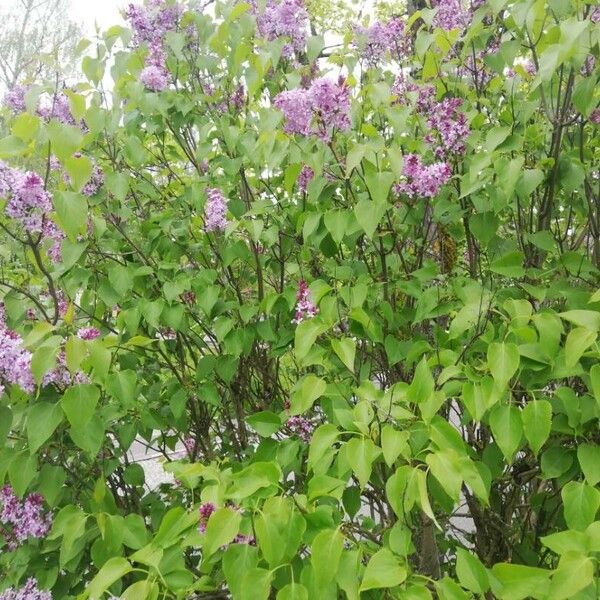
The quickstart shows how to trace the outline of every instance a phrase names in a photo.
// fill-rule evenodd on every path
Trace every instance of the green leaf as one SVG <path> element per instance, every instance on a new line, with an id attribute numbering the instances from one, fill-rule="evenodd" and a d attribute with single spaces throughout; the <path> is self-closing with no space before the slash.
<path id="1" fill-rule="evenodd" d="M 456 503 L 459 499 L 463 478 L 461 472 L 461 458 L 454 449 L 449 448 L 427 454 L 426 461 L 430 468 L 431 474 L 436 478 L 450 498 Z"/>
<path id="2" fill-rule="evenodd" d="M 565 362 L 567 367 L 574 367 L 578 362 L 581 357 L 586 350 L 590 346 L 595 342 L 597 335 L 597 331 L 592 331 L 584 327 L 578 327 L 571 330 L 568 335 L 565 344 Z"/>
<path id="3" fill-rule="evenodd" d="M 336 441 L 340 433 L 336 426 L 331 423 L 327 423 L 318 427 L 314 432 L 311 439 L 308 454 L 308 468 L 314 470 L 323 457 Z"/>
<path id="4" fill-rule="evenodd" d="M 277 594 L 276 600 L 309 600 L 308 590 L 305 586 L 299 583 L 292 582 L 281 589 Z"/>
<path id="5" fill-rule="evenodd" d="M 100 395 L 100 391 L 96 386 L 88 384 L 69 387 L 65 393 L 61 401 L 62 408 L 69 422 L 74 429 L 83 431 L 93 417 Z"/>
<path id="6" fill-rule="evenodd" d="M 112 557 L 102 567 L 98 573 L 87 586 L 85 594 L 92 600 L 99 600 L 112 584 L 118 581 L 125 575 L 132 571 L 132 566 L 124 557 Z"/>
<path id="7" fill-rule="evenodd" d="M 258 563 L 258 548 L 247 544 L 231 544 L 223 554 L 222 563 L 223 572 L 229 589 L 234 599 L 239 598 L 241 593 L 243 578 L 245 574 L 256 567 Z"/>
<path id="8" fill-rule="evenodd" d="M 58 351 L 62 340 L 57 336 L 52 336 L 42 343 L 35 351 L 32 356 L 31 363 L 31 371 L 36 383 L 40 385 L 45 375 L 56 366 L 56 360 Z"/>
<path id="9" fill-rule="evenodd" d="M 456 551 L 457 553 L 456 570 L 458 578 L 462 586 L 471 591 L 478 594 L 485 594 L 490 586 L 487 573 L 485 568 L 478 558 L 473 554 L 462 548 L 458 547 Z"/>
<path id="10" fill-rule="evenodd" d="M 501 587 L 495 587 L 492 578 L 493 594 L 501 600 L 524 600 L 531 597 L 538 599 L 546 598 L 550 583 L 550 576 L 551 572 L 546 570 L 522 565 L 506 563 L 497 563 L 492 567 L 492 572 Z"/>
<path id="11" fill-rule="evenodd" d="M 71 180 L 71 185 L 76 192 L 80 192 L 83 187 L 89 180 L 92 174 L 93 168 L 92 162 L 86 156 L 81 155 L 77 156 L 71 156 L 64 160 L 64 167 Z"/>
<path id="12" fill-rule="evenodd" d="M 158 597 L 159 591 L 158 586 L 156 583 L 149 580 L 138 581 L 127 588 L 120 597 L 120 600 L 149 600 Z"/>
<path id="13" fill-rule="evenodd" d="M 335 577 L 343 550 L 344 538 L 337 530 L 327 529 L 318 533 L 314 539 L 311 546 L 311 562 L 318 586 L 323 586 L 331 582 Z"/>
<path id="14" fill-rule="evenodd" d="M 27 145 L 20 138 L 15 135 L 10 135 L 10 136 L 0 139 L 0 158 L 9 158 L 19 156 L 23 154 L 27 148 Z"/>
<path id="15" fill-rule="evenodd" d="M 394 464 L 399 455 L 408 447 L 408 441 L 410 435 L 408 431 L 398 431 L 391 425 L 388 424 L 383 427 L 381 434 L 381 443 L 385 462 L 390 467 Z"/>
<path id="16" fill-rule="evenodd" d="M 534 400 L 527 404 L 521 413 L 524 434 L 532 451 L 537 455 L 549 436 L 552 423 L 552 406 L 547 400 Z"/>
<path id="17" fill-rule="evenodd" d="M 350 338 L 344 338 L 340 339 L 331 339 L 331 345 L 334 351 L 346 367 L 352 372 L 354 371 L 354 364 L 356 348 L 355 341 Z"/>
<path id="18" fill-rule="evenodd" d="M 57 215 L 58 224 L 65 233 L 71 242 L 75 243 L 79 234 L 85 234 L 87 226 L 88 210 L 88 206 L 86 197 L 78 193 L 65 191 L 57 191 L 54 195 L 54 204 Z"/>
<path id="19" fill-rule="evenodd" d="M 561 492 L 565 520 L 569 528 L 576 530 L 583 531 L 594 521 L 600 505 L 600 491 L 588 484 L 583 482 L 571 481 L 564 486 Z"/>
<path id="20" fill-rule="evenodd" d="M 261 411 L 263 412 L 256 413 L 246 418 L 247 423 L 262 437 L 269 437 L 279 430 L 281 428 L 282 424 L 281 418 L 275 413 L 268 411 Z"/>
<path id="21" fill-rule="evenodd" d="M 589 557 L 579 553 L 569 552 L 561 557 L 558 567 L 553 574 L 548 597 L 554 600 L 565 600 L 575 598 L 578 592 L 592 584 L 594 580 L 594 572 L 595 568 L 593 560 Z"/>
<path id="22" fill-rule="evenodd" d="M 425 357 L 424 355 L 415 370 L 413 378 L 407 393 L 409 399 L 416 404 L 420 404 L 426 402 L 434 394 L 434 381 Z"/>
<path id="23" fill-rule="evenodd" d="M 28 413 L 27 422 L 27 432 L 30 452 L 34 453 L 48 440 L 61 422 L 63 418 L 62 412 L 59 405 L 46 402 L 38 402 L 32 406 Z"/>
<path id="24" fill-rule="evenodd" d="M 573 310 L 564 312 L 558 314 L 562 319 L 584 328 L 596 332 L 600 330 L 600 312 L 588 310 Z"/>
<path id="25" fill-rule="evenodd" d="M 497 259 L 490 264 L 490 270 L 506 277 L 516 277 L 514 278 L 522 277 L 525 273 L 525 269 L 523 268 L 524 256 L 522 252 L 511 252 Z"/>
<path id="26" fill-rule="evenodd" d="M 468 600 L 472 597 L 465 592 L 464 592 L 459 585 L 447 576 L 440 581 L 434 582 L 436 590 L 440 600 Z"/>
<path id="27" fill-rule="evenodd" d="M 326 330 L 326 326 L 316 319 L 308 319 L 303 321 L 296 327 L 295 336 L 295 342 L 294 346 L 297 357 L 301 360 L 305 357 L 312 348 L 316 341 L 318 336 Z"/>
<path id="28" fill-rule="evenodd" d="M 376 205 L 385 205 L 388 197 L 391 186 L 394 181 L 394 175 L 390 172 L 373 172 L 365 174 L 366 184 L 372 199 Z"/>
<path id="29" fill-rule="evenodd" d="M 347 459 L 358 479 L 362 490 L 366 486 L 371 475 L 373 461 L 378 457 L 381 452 L 375 445 L 370 438 L 363 437 L 359 438 L 354 437 L 348 442 L 345 447 Z"/>
<path id="30" fill-rule="evenodd" d="M 103 420 L 95 414 L 83 427 L 79 428 L 71 427 L 69 434 L 74 443 L 79 447 L 88 453 L 91 457 L 95 457 L 100 449 L 104 440 L 105 429 Z"/>
<path id="31" fill-rule="evenodd" d="M 600 446 L 585 443 L 580 445 L 577 450 L 577 457 L 583 473 L 588 484 L 595 487 L 600 480 Z"/>
<path id="32" fill-rule="evenodd" d="M 372 238 L 377 227 L 377 226 L 385 214 L 386 206 L 385 202 L 379 202 L 379 203 L 364 199 L 357 202 L 354 208 L 354 212 L 358 223 L 366 233 L 367 237 Z"/>
<path id="33" fill-rule="evenodd" d="M 487 359 L 488 367 L 495 381 L 502 390 L 505 387 L 519 367 L 520 359 L 518 348 L 515 344 L 509 343 L 493 343 L 488 346 Z"/>
<path id="34" fill-rule="evenodd" d="M 494 407 L 490 414 L 489 419 L 490 426 L 496 442 L 507 460 L 511 463 L 514 455 L 519 447 L 523 433 L 522 422 L 520 412 L 517 408 L 511 405 L 500 404 Z"/>
<path id="35" fill-rule="evenodd" d="M 207 558 L 213 554 L 221 547 L 231 542 L 239 532 L 239 528 L 241 521 L 241 516 L 240 512 L 229 508 L 221 508 L 210 515 L 207 525 L 202 546 L 204 556 Z"/>
<path id="36" fill-rule="evenodd" d="M 309 374 L 300 380 L 295 387 L 290 400 L 290 414 L 293 415 L 303 414 L 311 408 L 316 400 L 324 394 L 327 386 L 324 380 L 312 374 Z"/>
<path id="37" fill-rule="evenodd" d="M 56 120 L 53 120 L 45 127 L 52 146 L 52 153 L 63 161 L 71 157 L 74 153 L 80 149 L 83 141 L 83 134 L 80 128 L 78 127 L 57 122 Z"/>
<path id="38" fill-rule="evenodd" d="M 273 572 L 262 568 L 252 568 L 244 573 L 240 593 L 240 600 L 267 600 L 270 594 L 271 584 L 273 577 Z"/>
<path id="39" fill-rule="evenodd" d="M 387 588 L 392 588 L 398 586 L 407 579 L 407 569 L 398 560 L 391 551 L 386 548 L 383 548 L 372 556 L 367 565 L 365 571 L 360 588 L 360 592 L 372 589 Z"/>

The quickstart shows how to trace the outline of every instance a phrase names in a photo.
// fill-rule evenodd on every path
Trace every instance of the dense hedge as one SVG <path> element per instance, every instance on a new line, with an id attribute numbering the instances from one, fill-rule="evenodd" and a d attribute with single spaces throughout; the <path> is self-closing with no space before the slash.
<path id="1" fill-rule="evenodd" d="M 25 81 L 7 95 L 2 113 L 6 135 L 0 141 L 0 287 L 4 302 L 0 327 L 0 481 L 0 599 L 10 600 L 120 597 L 125 600 L 168 598 L 301 599 L 596 599 L 600 544 L 600 370 L 597 338 L 600 327 L 600 108 L 598 57 L 600 10 L 581 0 L 439 1 L 382 22 L 356 24 L 343 36 L 320 30 L 300 0 L 214 4 L 204 11 L 162 0 L 127 8 L 128 28 L 112 27 L 88 48 L 82 65 L 87 81 L 73 87 Z M 135 440 L 164 457 L 164 469 L 176 482 L 151 489 L 129 451 Z"/>

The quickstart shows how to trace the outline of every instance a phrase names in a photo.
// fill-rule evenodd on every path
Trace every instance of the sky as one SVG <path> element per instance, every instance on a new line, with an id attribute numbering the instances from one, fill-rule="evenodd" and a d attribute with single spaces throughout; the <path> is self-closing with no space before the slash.
<path id="1" fill-rule="evenodd" d="M 74 20 L 80 22 L 83 26 L 85 34 L 90 34 L 94 33 L 96 21 L 102 29 L 121 22 L 120 13 L 120 9 L 126 7 L 130 0 L 71 0 L 72 13 Z"/>

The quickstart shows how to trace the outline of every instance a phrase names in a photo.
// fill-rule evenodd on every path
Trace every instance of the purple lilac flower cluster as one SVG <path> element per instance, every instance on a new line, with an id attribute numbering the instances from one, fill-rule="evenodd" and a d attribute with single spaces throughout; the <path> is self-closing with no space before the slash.
<path id="1" fill-rule="evenodd" d="M 43 591 L 38 588 L 38 581 L 34 578 L 29 578 L 21 589 L 9 588 L 0 594 L 0 600 L 52 600 L 52 594 L 48 591 Z"/>
<path id="2" fill-rule="evenodd" d="M 354 31 L 355 35 L 354 46 L 359 49 L 361 56 L 365 59 L 367 63 L 373 66 L 377 65 L 385 56 L 389 51 L 393 59 L 400 60 L 410 55 L 411 49 L 411 40 L 410 36 L 406 35 L 404 22 L 398 18 L 393 18 L 386 23 L 378 21 L 367 28 L 360 26 L 355 26 Z"/>
<path id="3" fill-rule="evenodd" d="M 31 363 L 32 355 L 27 349 L 23 347 L 23 340 L 17 333 L 7 328 L 5 321 L 4 306 L 0 303 L 0 379 L 4 383 L 19 385 L 25 391 L 30 393 L 34 391 L 35 387 L 33 376 L 31 372 Z M 4 385 L 0 382 L 0 394 L 4 392 Z"/>
<path id="4" fill-rule="evenodd" d="M 303 165 L 298 177 L 297 181 L 298 187 L 301 193 L 306 193 L 308 185 L 314 177 L 314 171 L 307 165 Z"/>
<path id="5" fill-rule="evenodd" d="M 215 512 L 216 508 L 214 504 L 210 502 L 207 502 L 200 505 L 199 510 L 199 529 L 200 533 L 205 533 L 208 521 L 211 515 Z"/>
<path id="6" fill-rule="evenodd" d="M 64 124 L 75 125 L 76 123 L 71 111 L 69 99 L 64 92 L 60 92 L 52 96 L 41 99 L 37 110 L 39 116 L 48 121 L 53 118 Z"/>
<path id="7" fill-rule="evenodd" d="M 126 16 L 130 22 L 134 32 L 134 43 L 138 44 L 148 43 L 148 52 L 140 79 L 147 88 L 153 91 L 162 91 L 169 85 L 170 77 L 166 65 L 166 56 L 163 46 L 165 35 L 170 31 L 176 30 L 183 10 L 182 6 L 178 3 L 168 4 L 163 0 L 149 0 L 146 6 L 130 4 L 126 12 Z"/>
<path id="8" fill-rule="evenodd" d="M 433 25 L 447 31 L 458 29 L 464 30 L 470 24 L 471 18 L 470 12 L 463 5 L 462 0 L 432 0 L 432 5 L 437 11 L 433 21 Z"/>
<path id="9" fill-rule="evenodd" d="M 600 6 L 598 7 L 597 7 L 591 12 L 590 17 L 589 17 L 592 22 L 596 23 L 600 23 Z"/>
<path id="10" fill-rule="evenodd" d="M 594 123 L 596 125 L 600 125 L 600 107 L 597 107 L 591 114 L 589 118 L 590 122 Z"/>
<path id="11" fill-rule="evenodd" d="M 296 298 L 297 299 L 295 317 L 292 321 L 292 323 L 297 324 L 301 323 L 303 320 L 314 317 L 319 311 L 318 307 L 310 300 L 310 292 L 306 281 L 300 280 Z"/>
<path id="12" fill-rule="evenodd" d="M 7 216 L 20 222 L 28 233 L 42 233 L 44 218 L 53 208 L 51 196 L 44 188 L 44 182 L 38 174 L 32 171 L 24 172 L 8 167 L 5 163 L 0 163 L 0 195 L 11 194 L 5 209 Z"/>
<path id="13" fill-rule="evenodd" d="M 445 162 L 439 162 L 428 165 L 424 165 L 420 156 L 414 154 L 410 154 L 405 157 L 403 169 L 403 174 L 408 180 L 394 186 L 395 193 L 405 193 L 411 198 L 416 196 L 430 198 L 434 197 L 439 193 L 441 186 L 445 184 L 450 178 L 452 174 L 449 165 Z"/>
<path id="14" fill-rule="evenodd" d="M 10 551 L 14 551 L 25 541 L 30 538 L 42 538 L 46 536 L 52 524 L 52 514 L 43 512 L 43 496 L 35 493 L 28 495 L 22 503 L 8 484 L 0 490 L 0 502 L 2 506 L 0 513 L 0 522 L 4 527 L 2 532 Z"/>
<path id="15" fill-rule="evenodd" d="M 313 81 L 309 89 L 298 88 L 278 94 L 274 100 L 274 106 L 283 112 L 285 119 L 284 130 L 288 133 L 293 134 L 297 133 L 306 136 L 313 134 L 325 141 L 330 140 L 334 129 L 345 131 L 351 127 L 350 115 L 350 89 L 342 77 L 336 82 L 328 78 L 320 78 Z"/>
<path id="16" fill-rule="evenodd" d="M 314 428 L 313 424 L 306 418 L 299 416 L 293 416 L 288 419 L 285 426 L 294 434 L 301 438 L 306 443 L 310 442 Z"/>
<path id="17" fill-rule="evenodd" d="M 284 46 L 282 53 L 284 57 L 289 58 L 293 56 L 294 52 L 303 52 L 306 42 L 308 23 L 308 14 L 304 6 L 304 0 L 267 0 L 263 10 L 260 9 L 258 0 L 251 0 L 253 11 L 256 16 L 258 33 L 268 40 L 274 40 L 281 37 L 286 37 L 291 41 Z"/>
<path id="18" fill-rule="evenodd" d="M 104 173 L 102 169 L 96 164 L 94 164 L 91 176 L 87 183 L 86 183 L 82 189 L 82 194 L 88 197 L 94 196 L 102 186 L 104 183 Z"/>
<path id="19" fill-rule="evenodd" d="M 50 219 L 46 219 L 43 224 L 42 232 L 44 240 L 50 240 L 50 246 L 47 251 L 49 259 L 54 263 L 59 263 L 62 259 L 62 242 L 66 237 L 63 231 Z"/>
<path id="20" fill-rule="evenodd" d="M 585 77 L 589 77 L 593 72 L 595 67 L 596 61 L 595 56 L 591 54 L 588 54 L 580 70 L 581 75 Z"/>
<path id="21" fill-rule="evenodd" d="M 17 84 L 4 96 L 4 105 L 11 109 L 15 113 L 23 113 L 26 109 L 25 96 L 28 90 L 27 86 Z"/>
<path id="22" fill-rule="evenodd" d="M 407 105 L 410 98 L 409 94 L 416 94 L 415 107 L 418 113 L 429 113 L 435 102 L 435 87 L 429 84 L 419 85 L 412 81 L 408 81 L 402 72 L 396 78 L 391 90 L 392 94 L 396 97 L 396 101 L 400 104 Z"/>
<path id="23" fill-rule="evenodd" d="M 226 227 L 228 223 L 226 218 L 227 208 L 227 200 L 221 190 L 216 188 L 207 188 L 206 192 L 208 198 L 205 207 L 204 217 L 205 223 L 205 231 L 209 232 L 218 231 L 223 231 Z"/>
<path id="24" fill-rule="evenodd" d="M 431 130 L 425 137 L 425 141 L 433 146 L 436 157 L 442 160 L 451 154 L 463 155 L 466 150 L 465 140 L 471 131 L 467 122 L 465 113 L 459 110 L 462 104 L 462 100 L 458 98 L 446 98 L 432 107 L 429 113 L 428 124 Z"/>
<path id="25" fill-rule="evenodd" d="M 80 339 L 85 340 L 93 340 L 101 336 L 100 330 L 95 327 L 85 327 L 87 328 L 82 328 L 78 330 L 77 335 Z"/>
<path id="26" fill-rule="evenodd" d="M 54 384 L 60 388 L 64 389 L 72 385 L 78 385 L 91 383 L 89 378 L 83 371 L 77 371 L 72 375 L 66 363 L 66 355 L 65 351 L 62 351 L 58 354 L 56 367 L 47 373 L 43 378 L 42 385 Z"/>

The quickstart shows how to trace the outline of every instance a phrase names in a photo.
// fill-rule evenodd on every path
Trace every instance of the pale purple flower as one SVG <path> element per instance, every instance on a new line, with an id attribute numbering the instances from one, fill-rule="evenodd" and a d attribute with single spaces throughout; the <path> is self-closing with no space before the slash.
<path id="1" fill-rule="evenodd" d="M 589 53 L 582 66 L 580 71 L 582 76 L 589 77 L 593 73 L 596 62 L 595 56 Z"/>
<path id="2" fill-rule="evenodd" d="M 589 17 L 592 22 L 595 23 L 600 23 L 600 6 L 594 9 L 591 13 Z"/>
<path id="3" fill-rule="evenodd" d="M 22 503 L 16 496 L 12 488 L 7 485 L 0 490 L 0 501 L 2 508 L 0 515 L 0 523 L 3 527 L 3 535 L 10 551 L 14 551 L 24 542 L 30 538 L 42 538 L 46 536 L 52 524 L 52 515 L 43 511 L 43 498 L 40 494 L 34 493 L 28 495 Z"/>
<path id="4" fill-rule="evenodd" d="M 80 339 L 85 340 L 93 340 L 101 336 L 100 330 L 95 327 L 89 327 L 85 328 L 78 329 L 77 335 Z"/>
<path id="5" fill-rule="evenodd" d="M 303 417 L 299 416 L 293 416 L 287 420 L 286 427 L 294 434 L 301 438 L 305 443 L 309 443 L 312 436 L 314 430 L 314 426 L 310 421 Z"/>
<path id="6" fill-rule="evenodd" d="M 183 444 L 186 450 L 190 455 L 194 453 L 195 448 L 196 444 L 196 441 L 194 437 L 188 436 L 183 439 Z"/>
<path id="7" fill-rule="evenodd" d="M 251 0 L 253 11 L 256 16 L 259 35 L 271 41 L 281 37 L 289 38 L 289 43 L 285 45 L 282 52 L 284 57 L 290 58 L 294 52 L 303 52 L 306 42 L 308 23 L 308 14 L 304 6 L 304 0 L 267 0 L 264 10 L 260 11 L 256 0 Z"/>
<path id="8" fill-rule="evenodd" d="M 589 117 L 590 122 L 594 123 L 596 125 L 600 125 L 600 106 L 593 111 Z"/>
<path id="9" fill-rule="evenodd" d="M 307 165 L 303 165 L 303 166 L 298 176 L 297 182 L 298 188 L 302 193 L 306 193 L 308 185 L 314 177 L 314 171 Z"/>
<path id="10" fill-rule="evenodd" d="M 470 132 L 470 128 L 467 122 L 465 114 L 459 110 L 462 104 L 462 100 L 458 98 L 447 98 L 442 101 L 434 104 L 429 112 L 428 124 L 431 130 L 425 137 L 425 141 L 434 146 L 434 150 L 436 157 L 442 159 L 451 154 L 463 155 L 466 150 L 466 146 L 465 141 Z"/>
<path id="11" fill-rule="evenodd" d="M 282 111 L 285 119 L 284 130 L 291 134 L 297 133 L 305 136 L 316 135 L 325 141 L 329 140 L 334 129 L 345 131 L 351 127 L 350 114 L 350 89 L 342 78 L 336 82 L 328 78 L 320 78 L 313 81 L 311 87 L 307 90 L 299 88 L 282 92 L 275 97 L 274 106 Z"/>
<path id="12" fill-rule="evenodd" d="M 91 176 L 87 183 L 84 186 L 81 193 L 86 196 L 90 197 L 95 195 L 104 183 L 104 174 L 102 169 L 96 164 L 94 164 Z"/>
<path id="13" fill-rule="evenodd" d="M 295 311 L 295 317 L 292 321 L 292 323 L 297 324 L 301 323 L 303 320 L 314 317 L 319 311 L 318 307 L 310 300 L 310 291 L 305 280 L 300 280 L 296 297 L 297 301 Z"/>
<path id="14" fill-rule="evenodd" d="M 140 75 L 140 80 L 146 88 L 156 92 L 165 90 L 167 88 L 169 81 L 169 76 L 167 70 L 161 67 L 154 65 L 149 65 L 143 69 Z"/>
<path id="15" fill-rule="evenodd" d="M 206 175 L 209 171 L 210 165 L 209 161 L 207 159 L 203 159 L 199 164 L 199 169 L 202 175 Z"/>
<path id="16" fill-rule="evenodd" d="M 64 124 L 75 125 L 75 120 L 72 114 L 69 99 L 62 91 L 53 96 L 43 98 L 40 102 L 37 112 L 44 120 L 48 121 L 54 118 L 55 119 Z"/>
<path id="17" fill-rule="evenodd" d="M 66 236 L 62 230 L 50 219 L 45 219 L 42 228 L 42 236 L 44 240 L 49 240 L 51 243 L 48 252 L 49 258 L 55 263 L 59 263 L 62 259 L 62 243 Z"/>
<path id="18" fill-rule="evenodd" d="M 199 514 L 200 518 L 199 523 L 199 529 L 200 533 L 205 533 L 208 521 L 211 515 L 215 512 L 216 508 L 214 504 L 210 502 L 207 502 L 200 505 L 199 510 Z"/>
<path id="19" fill-rule="evenodd" d="M 38 174 L 31 171 L 23 173 L 24 172 L 13 171 L 13 177 L 11 185 L 12 196 L 6 206 L 5 212 L 9 217 L 21 222 L 25 230 L 30 233 L 41 233 L 45 215 L 53 208 L 50 194 L 44 188 L 44 182 Z"/>
<path id="20" fill-rule="evenodd" d="M 62 351 L 58 354 L 56 367 L 43 376 L 42 385 L 45 386 L 52 384 L 62 389 L 64 389 L 72 385 L 88 384 L 90 381 L 89 377 L 82 371 L 77 371 L 72 375 L 66 364 L 66 355 L 65 351 Z"/>
<path id="21" fill-rule="evenodd" d="M 460 0 L 432 0 L 432 6 L 437 9 L 433 22 L 433 26 L 449 31 L 455 29 L 463 30 L 470 24 L 471 18 L 471 12 L 465 8 Z"/>
<path id="22" fill-rule="evenodd" d="M 255 537 L 251 535 L 237 534 L 232 542 L 232 543 L 237 544 L 245 544 L 253 546 L 256 546 L 256 541 Z"/>
<path id="23" fill-rule="evenodd" d="M 22 85 L 17 84 L 7 93 L 4 99 L 4 104 L 9 108 L 15 113 L 23 113 L 26 109 L 25 96 L 28 90 L 28 88 Z"/>
<path id="24" fill-rule="evenodd" d="M 355 37 L 354 46 L 358 48 L 362 57 L 371 65 L 377 65 L 385 56 L 389 52 L 393 59 L 400 60 L 410 55 L 411 49 L 411 39 L 404 31 L 405 27 L 403 22 L 398 18 L 393 18 L 386 23 L 377 21 L 367 28 L 360 26 L 354 26 Z"/>
<path id="25" fill-rule="evenodd" d="M 409 154 L 404 158 L 403 174 L 407 181 L 399 183 L 394 186 L 395 193 L 404 193 L 411 197 L 422 197 L 431 198 L 436 196 L 439 192 L 441 188 L 450 178 L 452 174 L 449 165 L 444 162 L 438 162 L 427 166 L 423 164 L 420 156 L 413 154 Z"/>
<path id="26" fill-rule="evenodd" d="M 32 355 L 23 345 L 23 340 L 17 333 L 6 328 L 3 312 L 0 327 L 0 379 L 3 385 L 7 383 L 18 385 L 26 392 L 30 393 L 34 391 L 35 387 L 33 376 L 31 372 L 31 363 Z"/>
<path id="27" fill-rule="evenodd" d="M 207 200 L 204 213 L 205 231 L 209 232 L 218 231 L 223 231 L 226 227 L 228 223 L 226 218 L 227 208 L 227 200 L 221 190 L 216 188 L 206 188 Z"/>
<path id="28" fill-rule="evenodd" d="M 419 85 L 412 81 L 408 81 L 402 72 L 397 76 L 390 92 L 396 97 L 396 100 L 399 104 L 406 105 L 411 101 L 411 97 L 414 97 L 415 108 L 418 113 L 427 113 L 432 107 L 435 101 L 435 87 L 429 84 Z"/>
<path id="29" fill-rule="evenodd" d="M 0 593 L 0 600 L 52 600 L 52 596 L 50 591 L 43 591 L 38 588 L 38 583 L 36 579 L 31 576 L 26 582 L 24 586 L 18 589 L 11 587 Z"/>

